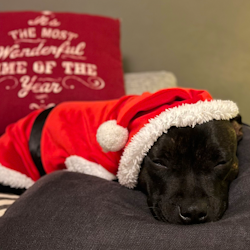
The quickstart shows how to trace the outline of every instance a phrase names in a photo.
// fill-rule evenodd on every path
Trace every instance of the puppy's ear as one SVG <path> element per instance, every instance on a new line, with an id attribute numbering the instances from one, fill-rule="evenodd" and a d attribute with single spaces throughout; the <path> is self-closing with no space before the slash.
<path id="1" fill-rule="evenodd" d="M 243 135 L 242 128 L 242 119 L 240 115 L 238 115 L 238 116 L 230 120 L 232 125 L 233 125 L 233 127 L 235 130 L 237 136 L 237 140 L 238 142 L 242 139 Z"/>

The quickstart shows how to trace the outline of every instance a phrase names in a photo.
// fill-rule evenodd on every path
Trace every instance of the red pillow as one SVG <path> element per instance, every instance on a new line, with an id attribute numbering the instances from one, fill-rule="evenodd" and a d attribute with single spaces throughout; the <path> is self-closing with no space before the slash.
<path id="1" fill-rule="evenodd" d="M 56 13 L 48 11 L 41 12 L 8 12 L 0 13 L 0 96 L 1 104 L 0 115 L 1 119 L 0 128 L 0 134 L 2 134 L 7 125 L 16 121 L 30 112 L 35 109 L 42 108 L 48 108 L 62 101 L 79 100 L 98 100 L 118 98 L 125 94 L 124 86 L 120 47 L 120 24 L 119 20 L 105 17 L 82 14 L 64 13 Z"/>

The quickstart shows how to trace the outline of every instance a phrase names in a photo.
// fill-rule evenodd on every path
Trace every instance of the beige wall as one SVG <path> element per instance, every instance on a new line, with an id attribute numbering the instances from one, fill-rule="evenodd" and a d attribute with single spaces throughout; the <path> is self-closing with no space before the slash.
<path id="1" fill-rule="evenodd" d="M 121 18 L 122 22 L 122 49 L 124 60 L 124 68 L 125 72 L 164 70 L 172 71 L 177 77 L 180 86 L 208 89 L 215 98 L 232 99 L 238 103 L 244 121 L 250 123 L 249 101 L 250 84 L 250 0 L 244 0 L 122 0 L 47 0 L 0 0 L 0 11 L 11 10 L 41 10 L 66 11 L 98 14 Z"/>

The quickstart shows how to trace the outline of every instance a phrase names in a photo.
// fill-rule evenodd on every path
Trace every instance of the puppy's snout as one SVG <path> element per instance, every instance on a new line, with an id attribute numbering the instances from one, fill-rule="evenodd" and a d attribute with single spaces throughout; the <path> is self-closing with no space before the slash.
<path id="1" fill-rule="evenodd" d="M 197 223 L 202 223 L 206 221 L 207 219 L 207 209 L 208 207 L 207 202 L 205 202 L 201 201 L 201 202 L 192 203 L 192 204 L 179 207 L 178 206 L 179 211 L 179 215 L 181 219 L 184 223 L 190 224 Z"/>

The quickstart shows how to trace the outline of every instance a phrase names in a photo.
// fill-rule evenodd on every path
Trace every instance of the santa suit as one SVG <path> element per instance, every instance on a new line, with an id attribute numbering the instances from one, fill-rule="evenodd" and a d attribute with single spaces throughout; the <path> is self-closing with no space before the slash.
<path id="1" fill-rule="evenodd" d="M 121 184 L 131 188 L 135 187 L 140 169 L 140 165 L 144 157 L 157 139 L 172 126 L 182 127 L 193 126 L 215 119 L 231 119 L 239 113 L 236 105 L 230 101 L 214 101 L 208 92 L 198 90 L 174 88 L 159 91 L 153 94 L 145 93 L 140 96 L 125 96 L 117 100 L 93 102 L 66 102 L 58 105 L 48 114 L 42 130 L 40 145 L 41 151 L 41 160 L 45 173 L 49 173 L 66 168 L 64 163 L 70 170 L 80 172 L 93 174 L 108 179 L 113 179 L 118 171 L 118 178 Z M 37 110 L 6 129 L 6 133 L 0 138 L 0 183 L 17 188 L 27 188 L 40 178 L 41 176 L 30 154 L 29 141 L 32 128 L 35 120 L 43 110 Z"/>
<path id="2" fill-rule="evenodd" d="M 65 102 L 53 108 L 47 118 L 43 128 L 41 140 L 41 159 L 45 173 L 50 173 L 57 170 L 65 169 L 65 162 L 66 158 L 72 155 L 80 156 L 88 161 L 100 164 L 110 172 L 115 175 L 117 172 L 119 160 L 122 152 L 112 152 L 104 153 L 96 139 L 96 132 L 100 124 L 117 116 L 116 112 L 109 112 L 113 110 L 119 110 L 129 97 L 125 97 L 119 100 L 100 102 Z M 29 141 L 32 127 L 36 118 L 44 110 L 37 110 L 15 123 L 7 127 L 5 134 L 0 137 L 0 183 L 15 187 L 19 187 L 14 180 L 8 183 L 7 177 L 15 173 L 10 171 L 5 175 L 4 168 L 16 171 L 28 177 L 34 181 L 38 180 L 41 176 L 31 156 L 29 149 Z M 21 178 L 21 176 L 14 177 L 12 178 Z"/>

